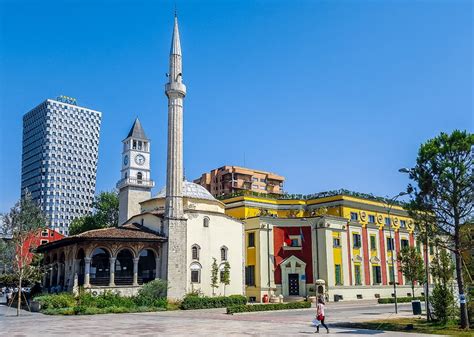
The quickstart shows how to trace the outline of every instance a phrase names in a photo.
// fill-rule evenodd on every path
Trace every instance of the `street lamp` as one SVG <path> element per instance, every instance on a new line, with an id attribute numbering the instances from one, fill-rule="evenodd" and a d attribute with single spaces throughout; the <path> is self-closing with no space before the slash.
<path id="1" fill-rule="evenodd" d="M 392 222 L 390 218 L 390 213 L 397 199 L 400 197 L 409 194 L 406 192 L 401 192 L 395 196 L 391 198 L 390 198 L 388 203 L 385 203 L 388 205 L 387 210 L 388 221 L 390 237 L 390 245 L 391 257 L 392 271 L 391 273 L 393 281 L 395 306 L 395 312 L 397 315 L 398 311 L 397 297 L 396 286 L 395 271 L 394 254 L 393 250 L 394 242 L 392 235 Z"/>
<path id="2" fill-rule="evenodd" d="M 425 308 L 427 317 L 427 321 L 430 321 L 429 297 L 429 260 L 428 256 L 429 234 L 430 226 L 428 222 L 426 225 L 425 242 L 425 279 L 426 277 L 425 284 Z M 398 171 L 401 173 L 405 173 L 410 174 L 413 172 L 413 168 L 400 168 Z M 413 296 L 414 298 L 414 293 Z"/>

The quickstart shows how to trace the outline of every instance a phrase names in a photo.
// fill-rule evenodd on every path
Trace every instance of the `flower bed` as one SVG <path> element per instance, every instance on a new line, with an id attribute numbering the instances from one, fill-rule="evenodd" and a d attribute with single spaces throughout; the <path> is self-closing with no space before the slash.
<path id="1" fill-rule="evenodd" d="M 234 305 L 227 307 L 227 314 L 230 314 L 246 312 L 269 311 L 281 310 L 294 309 L 302 309 L 311 308 L 311 302 L 294 302 L 292 303 L 288 303 L 266 304 L 242 305 Z"/>

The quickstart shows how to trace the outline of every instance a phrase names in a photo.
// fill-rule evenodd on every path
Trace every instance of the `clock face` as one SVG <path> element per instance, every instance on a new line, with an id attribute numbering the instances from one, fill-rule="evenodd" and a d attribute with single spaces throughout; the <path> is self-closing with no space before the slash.
<path id="1" fill-rule="evenodd" d="M 135 160 L 136 164 L 141 166 L 142 165 L 145 163 L 145 157 L 143 155 L 139 154 L 135 157 Z"/>
<path id="2" fill-rule="evenodd" d="M 125 155 L 123 161 L 124 165 L 128 165 L 128 159 L 129 161 L 128 156 L 129 155 Z"/>

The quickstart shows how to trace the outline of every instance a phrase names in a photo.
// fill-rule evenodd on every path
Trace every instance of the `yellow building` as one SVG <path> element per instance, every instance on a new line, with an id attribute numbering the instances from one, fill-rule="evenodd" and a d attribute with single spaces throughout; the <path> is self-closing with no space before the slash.
<path id="1" fill-rule="evenodd" d="M 227 215 L 244 220 L 246 228 L 246 292 L 248 297 L 259 302 L 263 295 L 304 296 L 323 293 L 330 299 L 363 299 L 392 296 L 394 276 L 402 297 L 412 293 L 398 269 L 396 258 L 399 251 L 406 246 L 414 246 L 419 244 L 413 234 L 414 228 L 413 222 L 400 204 L 389 205 L 389 201 L 375 196 L 342 190 L 311 195 L 274 196 L 249 192 L 236 193 L 220 199 L 225 205 Z M 423 290 L 418 287 L 415 295 L 420 295 Z M 392 263 L 392 248 L 394 253 Z"/>

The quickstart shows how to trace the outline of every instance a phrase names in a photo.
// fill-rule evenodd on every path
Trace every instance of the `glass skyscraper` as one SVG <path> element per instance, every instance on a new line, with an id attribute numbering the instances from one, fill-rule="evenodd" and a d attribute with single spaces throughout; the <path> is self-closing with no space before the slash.
<path id="1" fill-rule="evenodd" d="M 62 234 L 68 235 L 68 226 L 74 218 L 86 215 L 90 212 L 95 193 L 99 138 L 101 119 L 101 112 L 76 105 L 76 100 L 70 97 L 60 96 L 56 100 L 48 99 L 27 113 L 23 117 L 22 168 L 21 195 L 27 190 L 31 193 L 34 200 L 38 200 L 49 221 L 49 226 Z"/>

